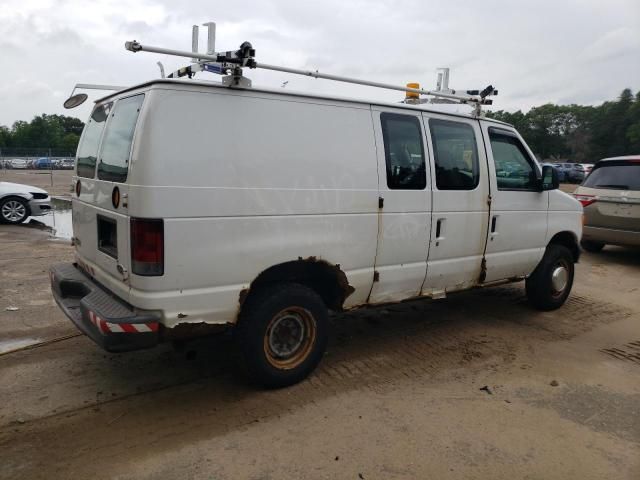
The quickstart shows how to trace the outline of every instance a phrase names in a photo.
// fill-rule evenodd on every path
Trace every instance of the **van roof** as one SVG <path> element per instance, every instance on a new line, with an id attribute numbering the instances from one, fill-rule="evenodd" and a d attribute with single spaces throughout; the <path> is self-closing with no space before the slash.
<path id="1" fill-rule="evenodd" d="M 402 103 L 396 103 L 376 101 L 354 98 L 318 94 L 288 90 L 268 88 L 269 87 L 252 87 L 247 89 L 233 88 L 236 90 L 241 90 L 268 93 L 283 96 L 288 96 L 314 98 L 325 100 L 392 107 L 395 108 L 424 111 L 457 117 L 470 118 L 474 118 L 470 114 L 446 112 L 432 108 L 425 108 L 425 104 L 414 105 Z M 123 93 L 157 85 L 166 84 L 183 86 L 186 87 L 193 86 L 213 88 L 229 89 L 231 87 L 225 86 L 218 82 L 174 79 L 163 78 L 165 79 L 155 79 L 132 86 L 97 99 L 94 103 L 99 103 L 110 98 L 118 96 Z M 488 121 L 494 123 L 513 127 L 513 125 L 494 119 L 483 117 L 482 120 Z"/>

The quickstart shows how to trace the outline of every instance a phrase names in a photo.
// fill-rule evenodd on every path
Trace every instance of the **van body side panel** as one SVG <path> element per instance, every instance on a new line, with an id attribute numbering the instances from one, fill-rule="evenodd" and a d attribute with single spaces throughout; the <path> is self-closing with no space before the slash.
<path id="1" fill-rule="evenodd" d="M 433 179 L 433 208 L 427 273 L 422 294 L 427 295 L 438 296 L 444 293 L 470 288 L 479 282 L 488 227 L 489 203 L 489 176 L 478 121 L 473 119 L 453 118 L 449 116 L 432 113 L 423 113 L 431 160 L 431 175 Z M 455 139 L 451 139 L 449 152 L 440 152 L 443 163 L 449 163 L 452 170 L 463 171 L 470 167 L 464 164 L 470 159 L 470 147 L 474 147 L 477 160 L 478 181 L 474 189 L 452 189 L 438 188 L 437 179 L 436 151 L 434 146 L 432 121 L 439 122 L 446 122 L 459 128 L 473 139 L 473 145 L 457 145 Z"/>
<path id="2" fill-rule="evenodd" d="M 374 282 L 370 297 L 370 303 L 377 303 L 398 301 L 419 295 L 426 273 L 426 263 L 429 247 L 429 235 L 431 224 L 431 187 L 429 174 L 425 172 L 425 186 L 421 189 L 390 188 L 388 183 L 384 141 L 382 129 L 381 114 L 392 114 L 401 119 L 405 116 L 415 119 L 418 125 L 424 153 L 424 161 L 428 165 L 429 159 L 420 112 L 409 112 L 399 109 L 372 107 L 372 118 L 376 139 L 380 196 L 384 201 L 379 217 L 379 235 L 375 269 L 378 274 L 378 280 Z"/>
<path id="3" fill-rule="evenodd" d="M 529 275 L 535 268 L 544 254 L 546 246 L 549 191 L 513 191 L 500 189 L 498 185 L 495 159 L 490 140 L 489 129 L 495 125 L 481 122 L 488 155 L 488 162 L 491 179 L 492 200 L 491 205 L 491 215 L 494 227 L 489 234 L 486 253 L 486 262 L 487 272 L 485 281 L 489 282 L 509 278 Z M 501 130 L 509 130 L 516 136 L 527 151 L 534 166 L 539 171 L 535 158 L 524 141 L 512 127 L 500 127 Z"/>
<path id="4" fill-rule="evenodd" d="M 346 307 L 365 303 L 371 287 L 376 246 L 378 192 L 375 147 L 369 107 L 284 99 L 280 96 L 221 88 L 219 92 L 170 89 L 162 85 L 150 93 L 144 134 L 140 136 L 140 151 L 130 178 L 129 212 L 132 217 L 164 218 L 165 271 L 162 277 L 143 277 L 131 275 L 130 303 L 138 307 L 164 310 L 167 327 L 182 322 L 235 322 L 241 293 L 263 271 L 278 264 L 313 257 L 339 265 L 355 290 L 346 300 Z"/>
<path id="5" fill-rule="evenodd" d="M 578 243 L 582 237 L 583 225 L 582 221 L 583 213 L 582 205 L 572 196 L 560 190 L 553 190 L 548 192 L 549 196 L 548 226 L 545 241 L 545 246 L 558 233 L 567 231 L 573 233 Z"/>

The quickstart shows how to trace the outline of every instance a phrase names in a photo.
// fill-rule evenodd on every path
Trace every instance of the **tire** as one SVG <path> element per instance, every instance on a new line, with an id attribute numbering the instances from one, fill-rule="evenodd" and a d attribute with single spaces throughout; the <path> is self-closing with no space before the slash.
<path id="1" fill-rule="evenodd" d="M 567 247 L 556 244 L 549 244 L 542 259 L 534 271 L 526 280 L 526 293 L 529 301 L 536 309 L 544 311 L 555 310 L 564 304 L 571 290 L 574 277 L 574 262 L 572 253 Z"/>
<path id="2" fill-rule="evenodd" d="M 325 352 L 328 339 L 328 310 L 320 296 L 313 290 L 303 285 L 294 283 L 281 283 L 264 287 L 248 297 L 242 308 L 234 335 L 249 377 L 256 383 L 268 388 L 278 388 L 288 386 L 299 382 L 305 378 L 315 369 Z"/>
<path id="3" fill-rule="evenodd" d="M 24 199 L 17 197 L 11 197 L 0 200 L 0 220 L 4 223 L 15 224 L 19 224 L 25 221 L 30 214 L 28 204 Z"/>
<path id="4" fill-rule="evenodd" d="M 604 248 L 605 244 L 600 242 L 584 240 L 582 241 L 581 242 L 581 247 L 588 252 L 594 253 L 598 253 L 599 252 Z"/>

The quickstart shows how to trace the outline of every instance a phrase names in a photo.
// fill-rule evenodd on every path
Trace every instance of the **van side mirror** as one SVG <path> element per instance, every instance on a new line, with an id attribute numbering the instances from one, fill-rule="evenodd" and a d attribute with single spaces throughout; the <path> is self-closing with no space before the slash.
<path id="1" fill-rule="evenodd" d="M 542 168 L 541 188 L 539 189 L 542 191 L 554 190 L 559 188 L 559 179 L 558 174 L 555 168 L 550 165 L 543 165 Z"/>

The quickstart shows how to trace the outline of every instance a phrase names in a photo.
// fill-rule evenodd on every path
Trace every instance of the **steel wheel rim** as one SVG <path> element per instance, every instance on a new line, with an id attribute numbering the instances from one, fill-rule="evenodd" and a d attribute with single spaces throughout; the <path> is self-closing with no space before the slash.
<path id="1" fill-rule="evenodd" d="M 559 260 L 554 266 L 551 275 L 551 285 L 552 295 L 556 297 L 561 296 L 566 289 L 569 281 L 569 268 L 567 262 L 564 260 Z"/>
<path id="2" fill-rule="evenodd" d="M 11 222 L 15 222 L 23 219 L 26 215 L 26 208 L 23 203 L 16 200 L 10 200 L 2 206 L 2 217 L 6 220 Z"/>
<path id="3" fill-rule="evenodd" d="M 316 325 L 312 314 L 304 308 L 295 306 L 286 308 L 273 316 L 268 325 L 264 337 L 264 350 L 267 361 L 276 368 L 287 370 L 297 367 L 305 361 L 312 349 L 316 338 Z"/>

